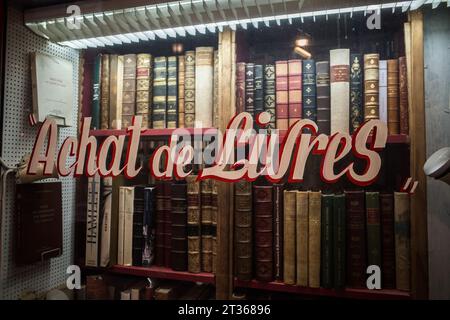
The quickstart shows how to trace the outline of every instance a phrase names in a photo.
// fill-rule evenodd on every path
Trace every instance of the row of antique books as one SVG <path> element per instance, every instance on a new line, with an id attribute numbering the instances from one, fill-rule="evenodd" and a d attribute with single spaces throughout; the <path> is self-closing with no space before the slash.
<path id="1" fill-rule="evenodd" d="M 93 77 L 92 104 L 91 108 L 92 124 L 92 129 L 117 129 L 126 128 L 131 124 L 133 115 L 141 115 L 143 119 L 142 128 L 148 128 L 211 127 L 217 123 L 217 113 L 213 109 L 217 107 L 218 59 L 217 51 L 212 47 L 199 47 L 191 51 L 186 51 L 184 55 L 165 57 L 154 57 L 149 53 L 120 55 L 114 54 L 100 54 L 95 59 Z"/>
<path id="2" fill-rule="evenodd" d="M 356 191 L 348 191 L 338 194 L 324 194 L 314 191 L 283 190 L 283 185 L 253 185 L 245 180 L 235 185 L 235 224 L 234 228 L 235 248 L 235 275 L 239 280 L 279 281 L 292 285 L 316 288 L 366 288 L 366 281 L 369 276 L 366 272 L 368 266 L 375 265 L 381 269 L 381 287 L 410 291 L 410 199 L 407 193 L 387 193 Z"/>
<path id="3" fill-rule="evenodd" d="M 85 265 L 96 267 L 104 267 L 115 264 L 130 266 L 163 266 L 177 271 L 202 272 L 211 272 L 215 271 L 217 206 L 217 188 L 214 180 L 196 181 L 197 176 L 193 175 L 182 181 L 157 181 L 155 185 L 127 186 L 123 177 L 110 178 L 90 177 L 88 184 L 86 238 L 86 252 Z"/>
<path id="4" fill-rule="evenodd" d="M 246 111 L 256 116 L 263 111 L 269 111 L 272 116 L 270 127 L 285 130 L 298 119 L 310 119 L 317 123 L 320 133 L 331 134 L 338 132 L 354 133 L 365 120 L 380 119 L 388 125 L 389 134 L 408 134 L 408 98 L 406 58 L 380 60 L 379 54 L 352 54 L 349 49 L 330 50 L 329 61 L 299 60 L 276 61 L 274 65 L 262 65 L 251 63 L 238 63 L 236 78 L 237 112 Z"/>

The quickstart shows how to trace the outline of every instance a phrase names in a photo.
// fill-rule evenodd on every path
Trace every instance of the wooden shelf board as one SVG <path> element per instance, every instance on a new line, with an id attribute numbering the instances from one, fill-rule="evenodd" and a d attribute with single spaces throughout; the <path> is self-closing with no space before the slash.
<path id="1" fill-rule="evenodd" d="M 176 129 L 148 129 L 142 133 L 141 131 L 141 136 L 148 137 L 170 137 Z M 115 129 L 108 129 L 104 130 L 91 130 L 90 133 L 91 136 L 101 137 L 126 135 L 126 130 L 124 129 L 119 130 Z M 218 131 L 214 128 L 182 128 L 187 132 L 192 135 L 193 134 L 201 134 L 210 133 L 214 134 Z"/>
<path id="2" fill-rule="evenodd" d="M 346 288 L 341 290 L 320 288 L 311 288 L 285 284 L 281 282 L 263 282 L 255 280 L 246 281 L 235 279 L 234 282 L 235 287 L 256 289 L 279 292 L 292 293 L 301 295 L 314 296 L 341 298 L 366 299 L 401 300 L 411 299 L 410 293 L 408 292 L 397 290 L 390 290 L 386 289 L 380 290 L 358 289 L 354 288 Z"/>

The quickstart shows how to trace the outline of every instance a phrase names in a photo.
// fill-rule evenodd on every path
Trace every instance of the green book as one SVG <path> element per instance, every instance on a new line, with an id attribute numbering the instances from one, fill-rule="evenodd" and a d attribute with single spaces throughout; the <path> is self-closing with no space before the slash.
<path id="1" fill-rule="evenodd" d="M 334 268 L 333 263 L 333 205 L 334 194 L 322 194 L 321 217 L 321 286 L 325 288 L 333 288 L 333 272 Z"/>
<path id="2" fill-rule="evenodd" d="M 334 287 L 338 289 L 345 287 L 346 261 L 346 250 L 345 252 L 346 244 L 346 222 L 345 199 L 345 194 L 336 194 L 333 199 L 333 237 L 334 253 L 333 257 L 334 263 Z"/>
<path id="3" fill-rule="evenodd" d="M 153 105 L 152 124 L 153 128 L 158 129 L 166 128 L 167 99 L 167 57 L 158 57 L 154 59 L 154 72 L 153 95 Z"/>
<path id="4" fill-rule="evenodd" d="M 379 196 L 379 192 L 366 192 L 366 213 L 367 235 L 367 251 L 368 253 L 367 257 L 368 265 L 378 265 L 381 269 L 381 236 L 380 219 Z"/>
<path id="5" fill-rule="evenodd" d="M 102 55 L 100 54 L 95 57 L 94 66 L 92 82 L 92 101 L 91 118 L 92 116 L 91 125 L 91 129 L 100 129 L 100 101 L 101 87 L 100 83 L 101 79 Z"/>

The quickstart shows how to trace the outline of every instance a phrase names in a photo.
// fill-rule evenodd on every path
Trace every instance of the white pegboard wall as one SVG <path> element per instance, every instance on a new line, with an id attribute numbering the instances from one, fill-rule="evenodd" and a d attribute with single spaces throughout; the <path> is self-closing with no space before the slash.
<path id="1" fill-rule="evenodd" d="M 28 117 L 32 108 L 30 61 L 30 52 L 41 52 L 71 61 L 73 65 L 73 116 L 74 122 L 72 127 L 58 129 L 58 149 L 67 136 L 77 136 L 78 102 L 78 78 L 79 52 L 70 48 L 57 45 L 37 36 L 23 25 L 23 14 L 15 8 L 9 8 L 7 23 L 5 65 L 5 79 L 2 153 L 2 157 L 9 166 L 16 166 L 24 155 L 31 152 L 39 128 L 29 126 Z M 72 264 L 75 214 L 75 197 L 76 183 L 74 178 L 60 178 L 62 184 L 63 234 L 63 253 L 60 257 L 51 259 L 45 262 L 23 267 L 17 267 L 14 263 L 14 177 L 9 176 L 6 190 L 5 209 L 2 218 L 1 260 L 0 299 L 17 299 L 23 291 L 34 291 L 40 293 L 65 283 L 67 266 Z M 75 159 L 69 158 L 67 163 L 72 163 Z"/>

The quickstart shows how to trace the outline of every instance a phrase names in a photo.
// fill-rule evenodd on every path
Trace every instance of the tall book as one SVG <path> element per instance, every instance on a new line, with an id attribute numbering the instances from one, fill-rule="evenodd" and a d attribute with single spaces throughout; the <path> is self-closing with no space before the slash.
<path id="1" fill-rule="evenodd" d="M 165 222 L 164 218 L 165 218 L 164 208 L 165 204 L 164 189 L 164 181 L 156 181 L 156 206 L 155 229 L 155 264 L 158 266 L 164 266 L 164 255 L 165 248 L 164 239 L 165 241 L 164 232 Z"/>
<path id="2" fill-rule="evenodd" d="M 253 191 L 254 195 L 253 199 L 254 203 L 254 222 L 255 228 L 254 232 L 255 246 L 255 279 L 268 282 L 273 280 L 273 218 L 272 214 L 273 202 L 273 186 L 261 186 L 255 185 Z"/>
<path id="3" fill-rule="evenodd" d="M 89 266 L 98 267 L 99 242 L 99 237 L 100 193 L 101 193 L 100 186 L 100 176 L 97 174 L 92 177 L 88 177 L 88 185 L 87 208 L 86 231 L 86 244 L 85 265 Z"/>
<path id="4" fill-rule="evenodd" d="M 379 192 L 366 192 L 366 214 L 367 236 L 367 257 L 368 265 L 375 265 L 381 267 L 381 232 L 380 219 L 379 196 Z"/>
<path id="5" fill-rule="evenodd" d="M 123 79 L 124 57 L 114 54 L 110 56 L 110 97 L 109 106 L 110 104 L 109 113 L 109 129 L 121 129 L 122 113 L 123 89 Z"/>
<path id="6" fill-rule="evenodd" d="M 219 57 L 218 52 L 216 49 L 214 52 L 214 70 L 213 91 L 213 127 L 218 128 L 219 126 Z"/>
<path id="7" fill-rule="evenodd" d="M 184 93 L 185 113 L 185 127 L 189 128 L 193 128 L 195 123 L 195 99 L 196 95 L 195 91 L 196 87 L 195 72 L 195 59 L 196 61 L 195 55 L 196 55 L 195 51 L 185 51 L 185 89 Z"/>
<path id="8" fill-rule="evenodd" d="M 345 191 L 346 209 L 346 239 L 347 261 L 346 265 L 347 271 L 347 286 L 365 288 L 366 286 L 366 246 L 365 217 L 365 196 L 364 191 Z"/>
<path id="9" fill-rule="evenodd" d="M 105 267 L 109 266 L 111 262 L 112 242 L 112 198 L 113 178 L 109 177 L 101 178 L 101 200 L 100 204 L 101 208 L 100 210 L 102 214 L 100 234 L 100 245 L 101 243 L 100 252 L 100 260 L 99 267 Z"/>
<path id="10" fill-rule="evenodd" d="M 255 65 L 252 63 L 247 63 L 245 69 L 245 112 L 250 113 L 254 118 L 255 114 L 254 105 L 255 96 Z"/>
<path id="11" fill-rule="evenodd" d="M 367 122 L 367 120 L 375 119 L 379 119 L 379 54 L 365 54 L 364 57 L 364 118 Z"/>
<path id="12" fill-rule="evenodd" d="M 394 224 L 394 195 L 391 193 L 380 194 L 380 207 L 382 246 L 382 264 L 381 268 L 382 274 L 382 287 L 385 289 L 391 289 L 395 288 L 395 247 Z"/>
<path id="13" fill-rule="evenodd" d="M 258 119 L 259 114 L 263 112 L 264 110 L 264 88 L 263 84 L 264 78 L 264 70 L 262 65 L 255 65 L 254 74 L 254 113 L 255 111 L 254 120 Z"/>
<path id="14" fill-rule="evenodd" d="M 135 54 L 128 54 L 123 56 L 124 61 L 123 74 L 123 89 L 122 112 L 122 127 L 127 128 L 131 125 L 132 119 L 136 112 L 136 67 L 137 63 Z"/>
<path id="15" fill-rule="evenodd" d="M 212 127 L 213 115 L 213 102 L 214 68 L 214 47 L 196 47 L 195 78 L 195 87 L 201 89 L 195 91 L 195 100 L 196 104 L 195 109 L 195 127 L 204 128 Z"/>
<path id="16" fill-rule="evenodd" d="M 110 54 L 103 54 L 101 57 L 101 87 L 100 110 L 100 129 L 109 129 L 109 115 L 110 83 Z"/>
<path id="17" fill-rule="evenodd" d="M 180 55 L 182 56 L 178 56 L 178 127 L 180 128 L 184 128 L 185 126 L 185 55 Z"/>
<path id="18" fill-rule="evenodd" d="M 387 126 L 388 109 L 387 104 L 388 104 L 387 93 L 388 88 L 387 87 L 387 60 L 380 60 L 379 63 L 379 116 L 380 120 L 384 122 Z"/>
<path id="19" fill-rule="evenodd" d="M 92 80 L 92 108 L 91 113 L 92 111 L 91 117 L 92 115 L 91 128 L 94 129 L 100 129 L 100 119 L 101 109 L 100 104 L 101 104 L 100 100 L 101 96 L 101 86 L 102 64 L 102 54 L 95 56 L 94 65 Z"/>
<path id="20" fill-rule="evenodd" d="M 188 271 L 191 272 L 197 273 L 201 271 L 201 214 L 200 181 L 197 181 L 197 175 L 191 175 L 186 177 L 187 187 L 187 225 L 188 247 Z"/>
<path id="21" fill-rule="evenodd" d="M 321 61 L 316 63 L 316 82 L 317 104 L 317 120 L 318 132 L 328 135 L 330 134 L 330 72 L 329 61 Z"/>
<path id="22" fill-rule="evenodd" d="M 348 133 L 349 129 L 350 115 L 349 116 L 350 90 L 349 80 L 350 74 L 350 49 L 336 49 L 330 51 L 330 88 L 331 104 L 330 108 L 331 112 L 330 133 L 334 134 L 338 132 L 343 133 Z"/>
<path id="23" fill-rule="evenodd" d="M 363 58 L 361 54 L 351 54 L 350 67 L 350 127 L 351 133 L 354 133 L 364 121 L 363 94 Z"/>
<path id="24" fill-rule="evenodd" d="M 333 240 L 334 250 L 333 254 L 334 266 L 334 284 L 335 288 L 340 289 L 344 288 L 346 281 L 345 277 L 346 271 L 346 222 L 345 199 L 345 194 L 335 194 L 333 201 Z"/>
<path id="25" fill-rule="evenodd" d="M 274 192 L 273 199 L 273 222 L 274 242 L 273 246 L 274 254 L 274 276 L 275 280 L 282 281 L 283 279 L 283 184 L 274 184 L 273 188 Z"/>
<path id="26" fill-rule="evenodd" d="M 387 110 L 388 132 L 391 135 L 398 134 L 400 133 L 399 104 L 399 84 L 398 59 L 391 59 L 387 61 Z"/>
<path id="27" fill-rule="evenodd" d="M 334 261 L 334 218 L 335 218 L 333 209 L 334 199 L 334 194 L 322 194 L 321 211 L 321 286 L 324 288 L 334 288 L 334 272 L 335 268 Z"/>
<path id="28" fill-rule="evenodd" d="M 317 123 L 317 113 L 316 90 L 316 65 L 314 60 L 303 60 L 302 71 L 302 103 L 303 111 L 302 109 L 303 118 L 311 120 Z"/>
<path id="29" fill-rule="evenodd" d="M 153 83 L 152 56 L 149 54 L 137 54 L 136 59 L 137 59 L 136 68 L 136 115 L 142 116 L 142 128 L 148 128 L 152 125 L 149 122 L 152 108 L 151 107 L 152 95 Z"/>
<path id="30" fill-rule="evenodd" d="M 289 60 L 288 63 L 288 109 L 289 127 L 296 121 L 301 119 L 302 115 L 302 60 Z"/>
<path id="31" fill-rule="evenodd" d="M 296 252 L 297 264 L 296 273 L 297 271 L 296 283 L 297 285 L 307 287 L 308 285 L 308 246 L 309 238 L 308 234 L 309 224 L 309 195 L 307 191 L 297 191 L 296 196 Z"/>
<path id="32" fill-rule="evenodd" d="M 283 247 L 284 251 L 284 271 L 283 273 L 284 283 L 289 284 L 296 284 L 296 241 L 295 237 L 296 219 L 296 191 L 292 191 L 284 190 L 284 228 L 283 226 L 284 233 L 284 243 Z"/>
<path id="33" fill-rule="evenodd" d="M 308 283 L 310 287 L 315 288 L 320 287 L 321 254 L 321 191 L 317 192 L 309 192 L 308 219 L 308 233 L 309 237 L 308 242 Z"/>
<path id="34" fill-rule="evenodd" d="M 241 63 L 237 63 L 236 70 L 236 113 L 238 114 L 245 111 L 245 90 L 246 68 L 246 64 L 243 62 L 239 62 Z"/>
<path id="35" fill-rule="evenodd" d="M 235 183 L 235 214 L 234 218 L 235 224 L 234 230 L 235 248 L 235 275 L 240 280 L 252 280 L 252 249 L 253 245 L 252 238 L 252 183 L 243 180 Z"/>
<path id="36" fill-rule="evenodd" d="M 122 265 L 128 266 L 132 266 L 132 248 L 133 226 L 133 216 L 134 206 L 133 202 L 134 198 L 134 187 L 120 187 L 119 202 L 119 217 L 118 240 L 118 263 Z"/>
<path id="37" fill-rule="evenodd" d="M 144 236 L 143 232 L 144 228 L 144 211 L 145 207 L 144 192 L 144 186 L 135 186 L 134 189 L 133 210 L 132 245 L 132 266 L 142 266 L 142 261 L 144 246 Z"/>
<path id="38" fill-rule="evenodd" d="M 217 266 L 217 229 L 218 201 L 218 183 L 216 180 L 212 180 L 211 206 L 211 220 L 212 226 L 211 224 L 212 244 L 212 272 L 216 274 Z"/>
<path id="39" fill-rule="evenodd" d="M 153 80 L 152 115 L 152 127 L 156 129 L 166 128 L 167 97 L 168 91 L 168 85 L 167 57 L 156 57 L 154 60 L 153 76 L 154 82 Z"/>
<path id="40" fill-rule="evenodd" d="M 407 70 L 407 66 L 406 57 L 400 57 L 399 60 L 399 102 L 400 124 L 400 134 L 409 134 L 409 114 L 408 110 L 409 106 L 408 99 L 408 93 Z"/>
<path id="41" fill-rule="evenodd" d="M 276 101 L 276 125 L 277 129 L 282 130 L 287 130 L 289 126 L 289 115 L 288 108 L 289 110 L 288 81 L 288 61 L 277 61 L 275 65 Z"/>
<path id="42" fill-rule="evenodd" d="M 172 184 L 171 191 L 171 202 L 172 224 L 171 258 L 171 268 L 178 271 L 188 271 L 187 250 L 187 184 L 183 181 L 177 181 Z"/>
<path id="43" fill-rule="evenodd" d="M 268 127 L 269 130 L 276 128 L 275 95 L 275 65 L 265 65 L 264 68 L 264 111 L 268 112 L 271 116 L 270 121 Z"/>
<path id="44" fill-rule="evenodd" d="M 155 259 L 155 227 L 156 205 L 156 187 L 153 186 L 149 187 L 144 187 L 144 206 L 143 229 L 143 240 L 142 263 L 143 266 L 149 266 L 153 264 Z"/>
<path id="45" fill-rule="evenodd" d="M 164 191 L 163 192 L 163 222 L 164 228 L 163 226 L 164 249 L 164 267 L 171 267 L 171 261 L 172 253 L 171 255 L 172 243 L 172 206 L 171 196 L 172 190 L 172 181 L 164 181 L 163 184 Z"/>
<path id="46" fill-rule="evenodd" d="M 125 185 L 126 181 L 126 180 L 123 174 L 113 178 L 112 184 L 111 207 L 111 240 L 110 263 L 113 264 L 123 264 L 123 255 L 120 263 L 119 259 L 118 255 L 121 250 L 123 254 L 123 229 L 123 227 L 120 231 L 119 227 L 123 224 L 123 218 L 124 217 L 120 218 L 121 213 L 120 206 L 120 188 Z M 119 233 L 122 233 L 122 237 L 119 241 Z M 122 248 L 119 250 L 120 245 Z"/>
<path id="47" fill-rule="evenodd" d="M 202 263 L 202 271 L 207 272 L 212 272 L 212 219 L 212 180 L 208 179 L 201 182 L 201 231 Z"/>
<path id="48" fill-rule="evenodd" d="M 172 56 L 167 58 L 167 106 L 166 121 L 167 128 L 177 128 L 178 122 L 178 99 L 177 101 L 178 95 L 178 77 L 177 56 Z"/>
<path id="49" fill-rule="evenodd" d="M 395 223 L 395 242 L 396 264 L 396 288 L 399 290 L 409 291 L 411 289 L 410 274 L 411 267 L 410 240 L 410 198 L 408 193 L 394 192 L 394 199 Z"/>

